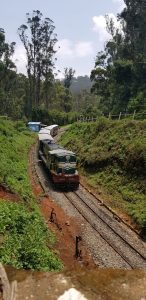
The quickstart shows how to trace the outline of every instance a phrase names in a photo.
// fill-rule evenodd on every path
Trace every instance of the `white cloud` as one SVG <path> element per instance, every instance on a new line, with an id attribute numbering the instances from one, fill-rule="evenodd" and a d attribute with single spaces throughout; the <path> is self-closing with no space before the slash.
<path id="1" fill-rule="evenodd" d="M 73 55 L 73 46 L 71 41 L 67 39 L 63 39 L 59 41 L 58 42 L 55 48 L 57 49 L 55 50 L 59 50 L 57 52 L 59 56 L 67 56 L 69 57 Z"/>
<path id="2" fill-rule="evenodd" d="M 106 21 L 104 16 L 102 15 L 98 15 L 100 16 L 94 16 L 92 19 L 94 24 L 93 29 L 96 33 L 97 32 L 98 39 L 100 43 L 104 43 L 110 36 L 107 31 L 106 28 Z"/>
<path id="3" fill-rule="evenodd" d="M 93 54 L 93 47 L 91 42 L 81 41 L 74 43 L 70 40 L 66 39 L 61 39 L 63 40 L 58 41 L 57 48 L 60 47 L 57 53 L 57 55 L 60 57 L 77 58 L 81 57 L 80 58 L 88 56 Z"/>
<path id="4" fill-rule="evenodd" d="M 92 55 L 93 53 L 93 47 L 91 42 L 78 42 L 75 46 L 74 51 L 77 57 L 85 57 L 89 55 Z"/>
<path id="5" fill-rule="evenodd" d="M 17 46 L 16 44 L 15 52 L 13 56 L 13 60 L 17 68 L 17 72 L 20 73 L 26 74 L 26 68 L 27 60 L 24 47 L 23 45 L 18 44 Z"/>
<path id="6" fill-rule="evenodd" d="M 93 29 L 97 34 L 97 38 L 100 45 L 100 49 L 102 45 L 103 46 L 105 42 L 111 38 L 111 35 L 107 32 L 106 25 L 106 21 L 105 16 L 101 15 L 97 16 L 94 16 L 92 19 L 94 24 Z M 116 16 L 112 13 L 109 13 L 107 14 L 111 20 L 112 17 L 115 27 L 116 28 L 120 28 L 120 25 L 118 21 L 117 20 Z"/>

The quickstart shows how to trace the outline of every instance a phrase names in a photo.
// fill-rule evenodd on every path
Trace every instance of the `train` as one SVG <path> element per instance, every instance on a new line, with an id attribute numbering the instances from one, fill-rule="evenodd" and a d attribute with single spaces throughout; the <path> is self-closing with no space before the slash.
<path id="1" fill-rule="evenodd" d="M 50 131 L 50 135 L 52 136 L 56 136 L 58 133 L 59 126 L 56 124 L 53 125 L 51 125 L 44 128 Z"/>
<path id="2" fill-rule="evenodd" d="M 48 132 L 52 135 L 50 136 L 54 136 L 57 135 L 59 127 L 57 124 L 54 124 L 49 126 L 45 125 L 40 122 L 28 122 L 28 124 L 27 124 L 29 129 L 32 131 L 41 133 L 41 131 L 42 133 L 44 129 L 45 130 L 50 131 Z"/>
<path id="3" fill-rule="evenodd" d="M 40 131 L 38 135 L 39 137 L 39 157 L 43 162 L 49 173 L 52 181 L 55 187 L 59 188 L 78 189 L 79 185 L 79 176 L 77 168 L 77 161 L 76 154 L 73 152 L 64 148 L 55 142 L 53 137 L 58 133 L 58 128 L 52 125 L 45 128 L 41 130 Z"/>

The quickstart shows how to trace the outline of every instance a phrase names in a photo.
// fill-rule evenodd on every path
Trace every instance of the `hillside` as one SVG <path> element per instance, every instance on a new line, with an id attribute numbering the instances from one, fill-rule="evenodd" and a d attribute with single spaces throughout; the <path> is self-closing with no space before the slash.
<path id="1" fill-rule="evenodd" d="M 92 186 L 104 190 L 108 195 L 112 196 L 111 206 L 124 211 L 126 210 L 142 227 L 146 227 L 146 148 L 146 121 L 132 121 L 128 120 L 120 121 L 114 121 L 101 118 L 97 123 L 76 123 L 69 128 L 61 138 L 61 144 L 75 152 L 78 156 L 80 173 L 85 176 L 88 183 Z"/>
<path id="2" fill-rule="evenodd" d="M 70 89 L 73 94 L 78 94 L 82 92 L 84 90 L 88 91 L 89 92 L 92 86 L 92 84 L 90 79 L 86 74 L 85 76 L 81 76 L 75 77 L 72 79 L 72 81 Z"/>

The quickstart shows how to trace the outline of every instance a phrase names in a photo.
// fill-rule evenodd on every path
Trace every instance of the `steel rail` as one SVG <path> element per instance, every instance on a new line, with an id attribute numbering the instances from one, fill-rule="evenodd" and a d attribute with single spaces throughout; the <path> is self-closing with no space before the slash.
<path id="1" fill-rule="evenodd" d="M 108 206 L 100 199 L 91 191 L 85 186 L 81 183 L 80 182 L 80 186 L 84 189 L 90 194 L 100 203 L 102 203 L 103 208 L 104 207 L 116 217 L 121 221 L 119 222 L 121 222 L 128 227 L 140 238 L 140 236 L 137 230 L 136 230 L 129 224 L 120 217 L 113 209 Z"/>
<path id="2" fill-rule="evenodd" d="M 133 250 L 138 254 L 139 254 L 140 257 L 146 261 L 146 257 L 142 254 L 132 245 L 121 235 L 109 224 L 108 225 L 108 221 L 107 223 L 105 219 L 104 221 L 104 218 L 99 215 L 95 210 L 90 207 L 82 197 L 81 198 L 79 194 L 78 196 L 78 194 L 75 190 L 74 194 L 75 193 L 77 197 L 81 199 L 90 210 L 108 226 L 114 233 L 122 239 L 125 243 L 129 245 L 132 249 Z M 102 213 L 103 214 L 104 214 L 103 210 Z M 99 210 L 101 209 L 99 208 L 98 208 Z"/>
<path id="3" fill-rule="evenodd" d="M 90 220 L 89 219 L 88 217 L 83 215 L 80 208 L 75 204 L 71 197 L 69 197 L 68 193 L 64 193 L 64 194 L 66 197 L 72 204 L 83 217 L 90 225 L 109 245 L 116 251 L 129 266 L 133 269 L 136 268 L 133 265 L 125 255 L 120 251 L 116 245 L 112 245 L 114 244 L 106 237 L 105 238 L 105 234 L 101 233 L 99 229 L 97 229 L 97 227 L 95 223 Z M 118 234 L 117 233 L 113 228 L 106 223 L 106 221 L 101 218 L 97 214 L 85 201 L 74 192 L 78 198 L 84 202 L 84 203 L 88 208 L 93 213 L 103 222 L 113 231 L 115 232 L 118 237 L 124 241 L 124 243 L 130 247 L 134 251 L 141 256 L 142 259 L 146 260 L 145 257 L 142 256 L 140 252 L 140 255 L 137 250 L 123 238 Z"/>

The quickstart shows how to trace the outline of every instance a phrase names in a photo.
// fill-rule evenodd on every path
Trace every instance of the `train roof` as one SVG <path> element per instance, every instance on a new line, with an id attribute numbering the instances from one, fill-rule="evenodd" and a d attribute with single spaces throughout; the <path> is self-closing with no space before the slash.
<path id="1" fill-rule="evenodd" d="M 28 125 L 40 125 L 42 123 L 40 122 L 28 122 Z"/>
<path id="2" fill-rule="evenodd" d="M 54 140 L 50 134 L 44 133 L 39 133 L 38 136 L 39 136 L 39 140 L 42 141 L 54 141 Z"/>
<path id="3" fill-rule="evenodd" d="M 50 154 L 53 155 L 61 156 L 68 155 L 74 155 L 76 154 L 71 151 L 63 149 L 57 149 L 49 151 Z"/>
<path id="4" fill-rule="evenodd" d="M 48 143 L 48 141 L 46 140 L 44 140 L 43 143 L 48 145 L 48 149 L 50 154 L 53 155 L 61 156 L 66 155 L 75 155 L 75 153 L 69 150 L 64 149 L 63 147 L 55 143 Z"/>
<path id="5" fill-rule="evenodd" d="M 45 128 L 41 129 L 40 128 L 39 134 L 46 134 L 44 133 L 49 134 L 50 134 L 50 130 Z"/>
<path id="6" fill-rule="evenodd" d="M 56 127 L 58 127 L 58 125 L 57 124 L 53 124 L 55 125 L 51 125 L 46 127 L 45 128 L 50 130 Z"/>
<path id="7" fill-rule="evenodd" d="M 50 144 L 48 145 L 49 147 L 49 149 L 50 151 L 58 149 L 64 149 L 65 150 L 63 147 L 55 143 Z M 48 144 L 49 143 L 46 141 L 44 141 L 44 144 Z"/>

